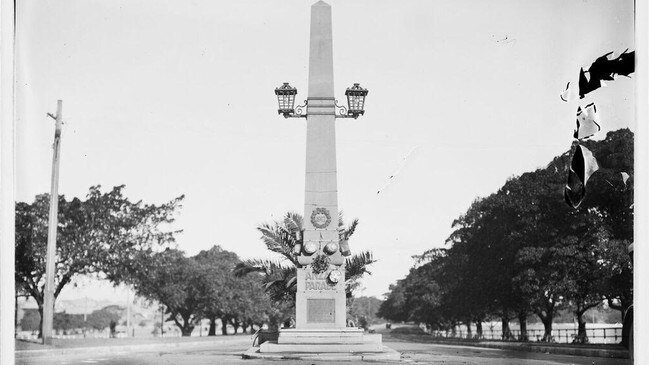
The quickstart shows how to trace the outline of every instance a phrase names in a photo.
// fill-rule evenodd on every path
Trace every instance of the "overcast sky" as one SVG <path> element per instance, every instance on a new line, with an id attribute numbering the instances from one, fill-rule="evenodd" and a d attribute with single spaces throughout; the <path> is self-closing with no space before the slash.
<path id="1" fill-rule="evenodd" d="M 278 117 L 274 88 L 287 81 L 298 88 L 298 102 L 306 98 L 310 4 L 306 1 L 67 1 L 17 2 L 17 199 L 25 202 L 50 189 L 53 123 L 45 114 L 56 111 L 56 99 L 63 99 L 64 122 L 59 193 L 84 198 L 90 186 L 100 184 L 106 189 L 124 183 L 130 199 L 161 203 L 185 193 L 186 197 L 175 228 L 184 229 L 177 246 L 191 255 L 217 244 L 246 258 L 269 257 L 254 227 L 291 211 L 303 212 L 306 126 L 303 120 Z M 360 295 L 382 296 L 390 284 L 406 275 L 413 262 L 411 256 L 444 244 L 454 219 L 464 212 L 475 198 L 495 192 L 509 177 L 541 167 L 570 147 L 577 106 L 595 101 L 603 129 L 597 137 L 602 139 L 607 131 L 628 127 L 634 130 L 634 80 L 622 77 L 581 100 L 565 103 L 558 97 L 569 81 L 576 81 L 580 67 L 587 68 L 598 56 L 633 48 L 633 1 L 584 0 L 408 1 L 332 1 L 335 91 L 342 102 L 345 88 L 356 82 L 369 89 L 365 117 L 337 121 L 337 142 L 339 206 L 348 219 L 359 217 L 360 225 L 350 244 L 353 251 L 371 249 L 378 260 Z M 80 289 L 66 288 L 61 298 L 88 295 L 110 297 L 110 289 L 83 282 Z"/>

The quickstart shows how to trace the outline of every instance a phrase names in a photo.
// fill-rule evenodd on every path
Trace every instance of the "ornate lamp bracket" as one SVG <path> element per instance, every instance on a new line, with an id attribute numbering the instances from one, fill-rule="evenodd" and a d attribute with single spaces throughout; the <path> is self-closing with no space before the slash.
<path id="1" fill-rule="evenodd" d="M 295 107 L 295 113 L 290 117 L 298 118 L 302 117 L 305 118 L 307 117 L 306 110 L 306 109 L 308 105 L 308 100 L 304 100 L 303 105 L 299 105 Z"/>
<path id="2" fill-rule="evenodd" d="M 357 118 L 357 116 L 354 116 L 348 115 L 348 111 L 347 107 L 339 105 L 338 106 L 338 101 L 337 98 L 334 102 L 335 112 L 335 118 Z"/>

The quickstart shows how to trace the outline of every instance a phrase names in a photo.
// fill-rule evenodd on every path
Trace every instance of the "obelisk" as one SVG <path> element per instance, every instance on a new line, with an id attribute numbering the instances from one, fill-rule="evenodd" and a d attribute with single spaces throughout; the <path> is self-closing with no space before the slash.
<path id="1" fill-rule="evenodd" d="M 296 328 L 346 328 L 346 307 L 344 279 L 344 259 L 339 249 L 336 157 L 335 140 L 335 106 L 333 78 L 333 60 L 331 7 L 322 0 L 311 6 L 311 17 L 307 117 L 306 168 L 304 220 L 304 235 L 303 240 L 305 249 L 297 259 L 304 267 L 298 269 L 298 279 L 296 299 Z M 328 260 L 329 268 L 320 272 L 313 270 L 312 263 L 319 258 Z M 309 246 L 316 252 L 310 254 L 306 252 Z"/>
<path id="2" fill-rule="evenodd" d="M 338 230 L 337 174 L 336 163 L 335 136 L 336 111 L 333 81 L 332 21 L 331 7 L 322 0 L 311 6 L 309 73 L 306 121 L 307 125 L 305 202 L 302 244 L 295 244 L 298 255 L 296 306 L 296 328 L 281 328 L 277 340 L 261 342 L 258 348 L 253 346 L 242 356 L 246 358 L 279 359 L 277 353 L 289 353 L 297 359 L 332 359 L 331 355 L 335 354 L 337 359 L 378 361 L 383 360 L 399 360 L 401 354 L 382 345 L 381 334 L 365 334 L 363 329 L 346 326 L 345 259 L 342 252 L 349 254 L 348 246 L 340 244 Z"/>

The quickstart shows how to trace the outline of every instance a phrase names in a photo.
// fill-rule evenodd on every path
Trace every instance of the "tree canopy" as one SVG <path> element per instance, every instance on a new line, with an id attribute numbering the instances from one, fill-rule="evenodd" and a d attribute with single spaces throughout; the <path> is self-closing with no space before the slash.
<path id="1" fill-rule="evenodd" d="M 190 336 L 198 321 L 203 318 L 210 319 L 209 335 L 215 335 L 216 319 L 221 321 L 223 334 L 227 334 L 227 325 L 231 325 L 236 330 L 241 327 L 261 326 L 268 321 L 272 310 L 269 299 L 260 288 L 260 280 L 259 276 L 239 277 L 233 275 L 233 270 L 240 261 L 237 255 L 216 245 L 189 258 L 181 250 L 167 249 L 161 252 L 151 254 L 143 253 L 135 260 L 136 264 L 131 266 L 126 282 L 132 286 L 138 295 L 158 302 L 164 305 L 167 320 L 173 321 L 179 328 L 183 336 Z"/>
<path id="2" fill-rule="evenodd" d="M 107 192 L 102 192 L 101 186 L 92 186 L 84 201 L 78 198 L 67 200 L 64 195 L 59 196 L 55 272 L 54 283 L 55 287 L 54 298 L 56 299 L 64 287 L 72 281 L 75 276 L 83 274 L 103 274 L 115 283 L 123 279 L 125 268 L 137 253 L 148 252 L 171 245 L 177 232 L 170 229 L 170 225 L 174 220 L 173 214 L 180 206 L 183 196 L 159 205 L 131 201 L 123 194 L 124 186 L 118 186 Z M 49 206 L 49 194 L 40 194 L 32 203 L 16 202 L 16 238 L 15 242 L 16 264 L 15 279 L 17 286 L 34 298 L 37 303 L 41 314 L 44 300 L 45 270 Z"/>
<path id="3" fill-rule="evenodd" d="M 564 203 L 562 193 L 575 143 L 569 151 L 553 159 L 546 167 L 511 178 L 495 193 L 475 200 L 466 212 L 452 223 L 453 231 L 447 240 L 447 247 L 429 250 L 418 257 L 418 265 L 412 269 L 406 278 L 393 285 L 379 312 L 385 318 L 393 320 L 416 320 L 437 328 L 450 328 L 459 323 L 479 325 L 485 318 L 500 317 L 503 321 L 503 337 L 507 338 L 508 325 L 510 318 L 518 318 L 523 330 L 528 314 L 536 314 L 546 326 L 544 340 L 551 341 L 552 322 L 559 309 L 571 308 L 579 324 L 579 334 L 576 341 L 587 341 L 583 316 L 585 311 L 607 300 L 612 308 L 623 310 L 630 306 L 632 294 L 632 276 L 631 261 L 626 250 L 633 237 L 633 135 L 627 128 L 608 133 L 604 140 L 582 142 L 597 159 L 599 169 L 588 182 L 588 193 L 577 210 Z"/>

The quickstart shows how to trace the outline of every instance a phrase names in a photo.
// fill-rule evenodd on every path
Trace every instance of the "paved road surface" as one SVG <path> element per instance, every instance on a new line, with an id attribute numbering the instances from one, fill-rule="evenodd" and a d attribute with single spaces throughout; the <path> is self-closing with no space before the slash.
<path id="1" fill-rule="evenodd" d="M 252 365 L 274 363 L 279 365 L 279 361 L 243 360 L 240 354 L 248 348 L 250 340 L 247 336 L 236 336 L 210 348 L 178 349 L 135 354 L 131 353 L 89 354 L 75 355 L 72 351 L 64 356 L 59 356 L 17 359 L 16 364 L 43 365 L 86 365 L 90 364 L 105 365 L 156 365 L 171 364 L 190 365 L 239 364 Z M 466 346 L 453 346 L 437 344 L 411 343 L 405 342 L 385 342 L 386 345 L 402 353 L 403 363 L 408 364 L 437 364 L 452 365 L 456 364 L 469 365 L 477 364 L 494 365 L 513 365 L 517 364 L 546 365 L 632 365 L 631 360 L 595 358 L 522 352 L 496 349 L 485 349 Z M 287 361 L 280 362 L 299 365 L 304 364 L 322 365 L 329 363 L 324 361 Z"/>

